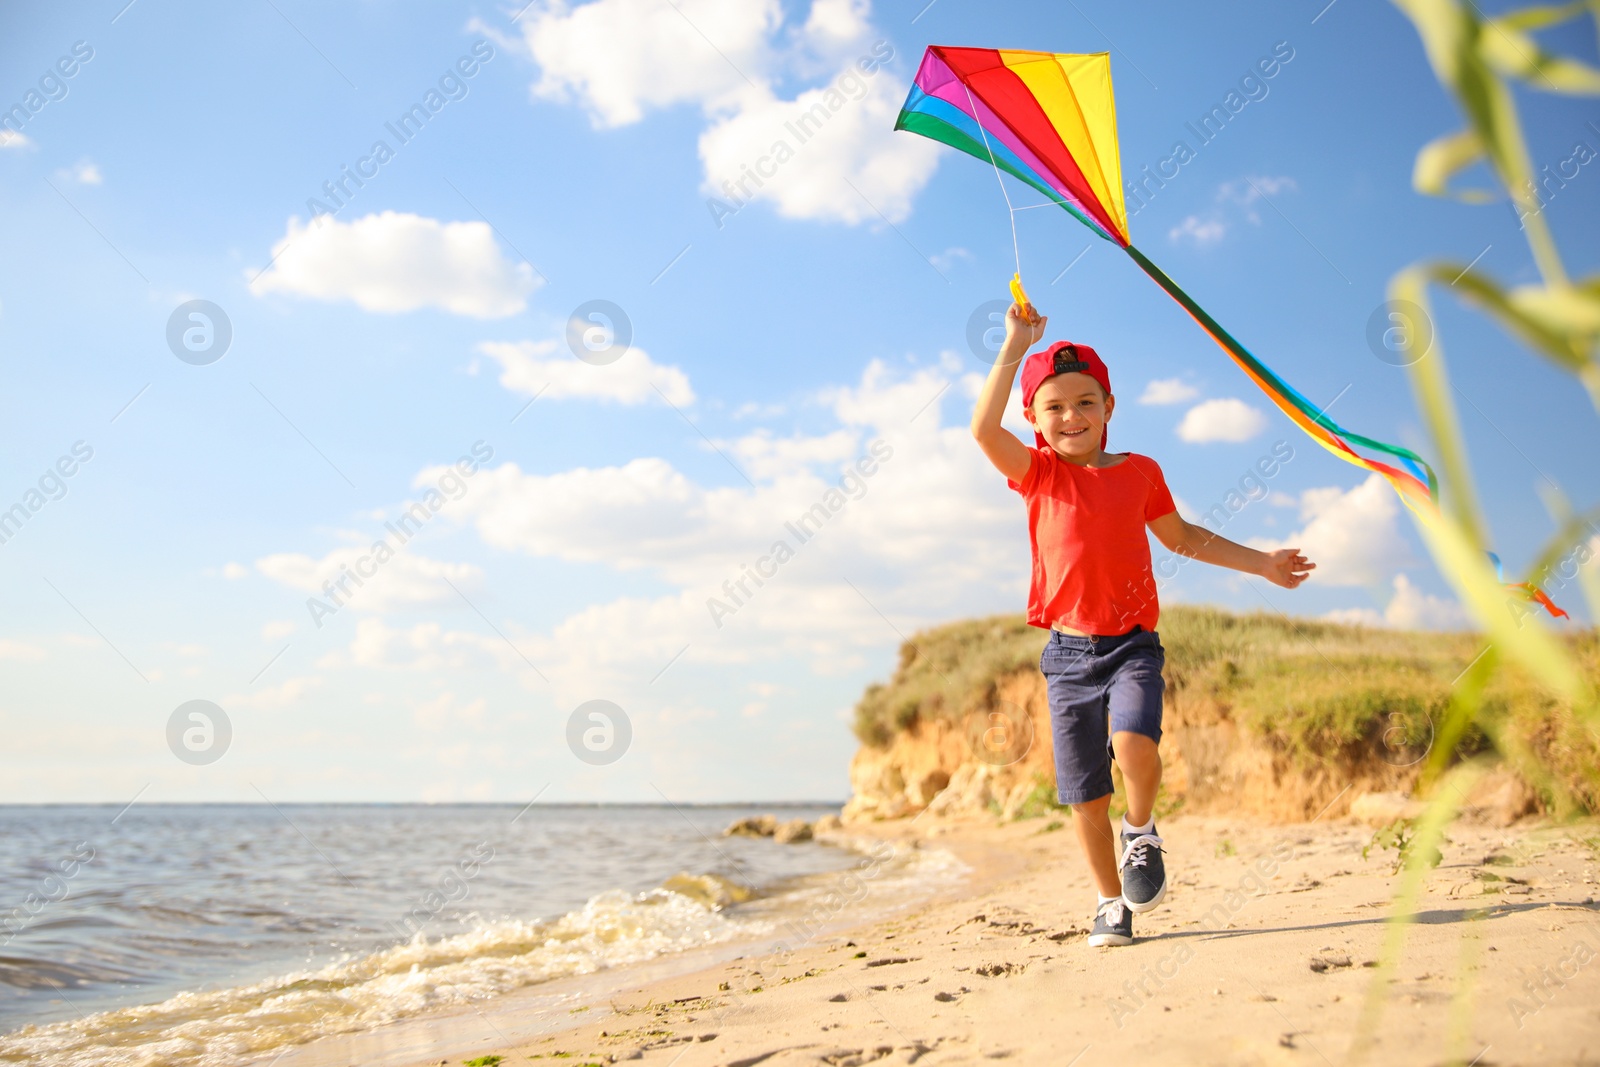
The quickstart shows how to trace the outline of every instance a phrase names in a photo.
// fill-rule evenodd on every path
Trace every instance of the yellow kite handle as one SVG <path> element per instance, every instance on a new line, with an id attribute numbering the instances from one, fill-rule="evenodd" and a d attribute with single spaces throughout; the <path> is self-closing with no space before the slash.
<path id="1" fill-rule="evenodd" d="M 1010 291 L 1014 301 L 1020 306 L 1026 307 L 1029 303 L 1029 301 L 1022 284 L 1019 274 L 1014 273 L 1013 278 L 1010 283 Z"/>
<path id="2" fill-rule="evenodd" d="M 1014 273 L 1013 278 L 1010 283 L 1010 291 L 1014 301 L 1023 311 L 1023 313 L 1030 325 L 1037 325 L 1040 320 L 1037 310 L 1033 309 L 1022 284 L 1019 273 Z"/>

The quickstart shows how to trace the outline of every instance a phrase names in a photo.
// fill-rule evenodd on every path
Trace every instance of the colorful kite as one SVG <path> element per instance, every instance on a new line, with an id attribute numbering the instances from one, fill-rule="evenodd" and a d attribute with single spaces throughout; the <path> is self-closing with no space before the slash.
<path id="1" fill-rule="evenodd" d="M 1408 505 L 1426 515 L 1437 513 L 1437 482 L 1431 467 L 1413 451 L 1347 431 L 1249 352 L 1131 242 L 1124 202 L 1109 53 L 1069 54 L 959 47 L 929 46 L 895 127 L 941 142 L 980 159 L 1026 183 L 1069 212 L 1100 237 L 1120 247 L 1194 319 L 1275 404 L 1317 442 L 1343 460 L 1385 477 Z M 1351 443 L 1396 460 L 1396 464 L 1359 455 Z M 1021 298 L 1020 277 L 1013 284 L 1013 294 Z"/>

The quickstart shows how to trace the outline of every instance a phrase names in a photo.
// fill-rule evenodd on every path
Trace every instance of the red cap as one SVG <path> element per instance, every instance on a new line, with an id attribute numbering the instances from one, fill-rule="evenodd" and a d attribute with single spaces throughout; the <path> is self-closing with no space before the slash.
<path id="1" fill-rule="evenodd" d="M 1087 374 L 1101 385 L 1107 396 L 1111 395 L 1109 373 L 1103 361 L 1092 347 L 1064 340 L 1026 357 L 1021 372 L 1021 390 L 1024 409 L 1029 408 L 1040 385 L 1047 379 L 1059 373 L 1078 372 Z M 1036 431 L 1036 442 L 1039 448 L 1048 447 L 1045 438 Z M 1104 450 L 1106 443 L 1106 431 L 1103 429 L 1101 446 Z"/>

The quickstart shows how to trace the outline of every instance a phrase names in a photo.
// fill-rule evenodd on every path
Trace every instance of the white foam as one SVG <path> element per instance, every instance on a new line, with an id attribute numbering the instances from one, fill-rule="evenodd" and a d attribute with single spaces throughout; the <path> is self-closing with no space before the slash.
<path id="1" fill-rule="evenodd" d="M 47 1063 L 73 1067 L 212 1067 L 328 1035 L 369 1029 L 408 1017 L 483 1000 L 553 978 L 583 974 L 732 939 L 762 935 L 768 924 L 729 918 L 684 895 L 658 888 L 635 895 L 617 889 L 594 896 L 582 908 L 552 920 L 493 922 L 436 942 L 419 936 L 410 943 L 310 971 L 295 972 L 250 985 L 209 992 L 184 992 L 157 1004 L 101 1012 L 84 1019 L 22 1029 L 0 1037 L 0 1062 Z"/>

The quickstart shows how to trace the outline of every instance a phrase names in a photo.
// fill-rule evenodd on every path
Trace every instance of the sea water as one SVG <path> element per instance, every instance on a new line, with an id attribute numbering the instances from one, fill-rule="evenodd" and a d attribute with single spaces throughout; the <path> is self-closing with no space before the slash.
<path id="1" fill-rule="evenodd" d="M 851 913 L 869 881 L 878 904 L 909 899 L 960 876 L 960 865 L 942 852 L 858 842 L 779 844 L 770 839 L 720 836 L 731 820 L 752 813 L 747 806 L 262 805 L 0 806 L 0 1063 L 47 1063 L 73 1067 L 161 1064 L 198 1067 L 240 1062 L 333 1035 L 357 1033 L 468 1006 L 551 981 L 670 956 L 700 947 L 783 935 L 790 942 Z M 832 807 L 767 807 L 781 818 L 814 819 Z"/>

